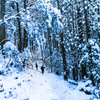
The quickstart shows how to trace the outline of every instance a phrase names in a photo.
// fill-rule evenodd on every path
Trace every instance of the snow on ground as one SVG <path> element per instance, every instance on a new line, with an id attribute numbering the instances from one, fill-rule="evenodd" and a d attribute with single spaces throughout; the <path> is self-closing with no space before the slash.
<path id="1" fill-rule="evenodd" d="M 50 73 L 49 74 L 46 70 L 44 74 L 42 74 L 40 68 L 39 68 L 37 72 L 34 67 L 34 70 L 25 68 L 25 71 L 20 72 L 15 69 L 13 69 L 13 73 L 9 74 L 4 76 L 0 75 L 0 85 L 2 86 L 2 90 L 4 91 L 0 92 L 0 100 L 90 100 L 90 98 L 94 97 L 91 95 L 87 95 L 83 92 L 77 90 L 76 86 L 75 86 L 71 84 L 66 81 L 63 80 L 62 76 L 58 76 L 54 74 Z"/>

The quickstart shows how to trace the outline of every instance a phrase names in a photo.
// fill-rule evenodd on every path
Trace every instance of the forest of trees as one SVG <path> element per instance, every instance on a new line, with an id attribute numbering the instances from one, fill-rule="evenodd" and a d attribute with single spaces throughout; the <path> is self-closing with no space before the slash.
<path id="1" fill-rule="evenodd" d="M 27 65 L 31 66 L 33 62 L 37 59 L 42 59 L 45 65 L 50 71 L 60 75 L 63 74 L 65 80 L 72 79 L 76 81 L 84 80 L 88 78 L 92 81 L 92 84 L 98 88 L 99 88 L 100 78 L 100 0 L 0 0 L 0 50 L 2 54 L 6 58 L 10 56 L 13 60 L 16 66 L 19 66 L 24 67 Z M 15 48 L 9 47 L 15 44 Z M 39 51 L 39 53 L 36 52 Z"/>

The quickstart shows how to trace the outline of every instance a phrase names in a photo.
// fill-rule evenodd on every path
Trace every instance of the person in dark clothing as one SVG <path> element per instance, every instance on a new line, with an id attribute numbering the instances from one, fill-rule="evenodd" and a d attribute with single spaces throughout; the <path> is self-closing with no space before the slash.
<path id="1" fill-rule="evenodd" d="M 43 67 L 43 64 L 41 68 L 42 74 L 44 74 L 44 68 L 46 67 Z"/>
<path id="2" fill-rule="evenodd" d="M 38 65 L 36 61 L 36 70 L 38 70 Z"/>

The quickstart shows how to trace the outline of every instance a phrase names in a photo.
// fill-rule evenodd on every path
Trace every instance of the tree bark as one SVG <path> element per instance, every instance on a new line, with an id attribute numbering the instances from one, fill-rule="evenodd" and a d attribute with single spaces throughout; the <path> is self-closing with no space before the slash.
<path id="1" fill-rule="evenodd" d="M 64 47 L 64 41 L 63 40 L 64 36 L 63 38 L 63 33 L 62 31 L 60 38 L 61 36 L 61 45 L 60 43 L 61 47 L 61 52 L 63 61 L 63 65 L 64 75 L 64 80 L 68 80 L 68 72 L 66 58 L 66 51 Z M 61 9 L 59 0 L 57 0 L 57 4 L 58 8 L 61 12 L 62 14 L 62 9 Z M 62 19 L 59 19 L 60 22 L 62 22 Z"/>
<path id="2" fill-rule="evenodd" d="M 23 49 L 27 47 L 28 45 L 28 38 L 26 29 L 24 29 L 24 40 L 23 45 Z M 28 0 L 24 0 L 24 9 L 26 9 Z"/>
<path id="3" fill-rule="evenodd" d="M 63 61 L 63 65 L 64 75 L 64 80 L 68 80 L 68 72 L 66 59 L 66 52 L 64 46 L 64 45 L 63 41 L 64 43 L 63 38 L 63 31 L 61 34 L 61 52 Z"/>
<path id="4" fill-rule="evenodd" d="M 5 0 L 1 0 L 1 14 L 0 19 L 3 19 L 5 14 Z M 5 40 L 5 26 L 1 27 L 0 28 L 0 40 L 1 42 L 4 38 Z"/>
<path id="5" fill-rule="evenodd" d="M 86 42 L 88 42 L 89 37 L 90 39 L 89 29 L 88 16 L 88 12 L 86 8 L 85 10 L 86 5 L 84 4 L 85 0 L 83 0 L 83 2 L 84 6 L 83 4 L 84 7 L 85 19 L 86 33 Z"/>
<path id="6" fill-rule="evenodd" d="M 22 49 L 21 51 L 22 45 L 22 43 L 21 36 L 22 38 L 21 34 L 20 21 L 20 20 L 21 19 L 17 18 L 18 24 L 18 49 L 21 53 Z M 17 13 L 19 13 L 19 9 L 18 4 L 16 1 L 17 7 Z M 19 14 L 19 16 L 20 16 L 20 15 Z"/>
<path id="7" fill-rule="evenodd" d="M 53 72 L 52 63 L 52 57 L 51 59 L 52 55 L 52 49 L 51 45 L 52 47 L 51 41 L 50 28 L 48 28 L 48 38 L 49 48 L 49 52 L 50 56 L 49 54 L 50 58 L 50 62 L 51 72 Z"/>
<path id="8" fill-rule="evenodd" d="M 98 25 L 98 31 L 99 43 L 99 47 L 100 45 L 100 29 Z M 98 6 L 98 15 L 100 15 L 100 6 Z M 98 20 L 98 23 L 100 23 L 100 17 Z"/>

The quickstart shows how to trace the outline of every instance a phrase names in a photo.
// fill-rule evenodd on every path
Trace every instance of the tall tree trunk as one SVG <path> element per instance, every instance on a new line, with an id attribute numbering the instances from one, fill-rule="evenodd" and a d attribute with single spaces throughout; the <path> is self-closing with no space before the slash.
<path id="1" fill-rule="evenodd" d="M 3 19 L 5 14 L 5 0 L 1 0 L 1 14 L 0 19 Z M 4 38 L 5 40 L 5 26 L 4 26 L 0 28 L 0 40 L 1 42 Z"/>
<path id="2" fill-rule="evenodd" d="M 57 6 L 60 11 L 60 9 L 59 0 L 57 0 Z"/>
<path id="3" fill-rule="evenodd" d="M 29 0 L 24 0 L 24 9 L 26 9 L 28 1 Z"/>
<path id="4" fill-rule="evenodd" d="M 63 31 L 61 34 L 61 52 L 63 61 L 63 65 L 64 75 L 64 80 L 68 80 L 68 72 L 66 59 L 66 53 L 64 52 L 66 52 L 64 47 L 63 38 Z"/>
<path id="5" fill-rule="evenodd" d="M 63 65 L 64 75 L 64 80 L 68 80 L 68 72 L 66 58 L 66 51 L 64 47 L 64 43 L 62 42 L 64 42 L 63 37 L 64 39 L 63 34 L 63 33 L 62 31 L 60 38 L 61 36 L 61 52 L 63 61 Z M 62 14 L 62 11 L 59 0 L 57 0 L 57 4 L 58 8 L 61 12 Z M 62 21 L 62 19 L 58 19 L 60 20 L 61 23 Z"/>
<path id="6" fill-rule="evenodd" d="M 50 32 L 50 28 L 48 28 L 48 36 L 49 48 L 50 60 L 50 62 L 51 72 L 53 72 L 52 63 L 52 57 L 51 59 L 52 55 L 52 50 L 51 37 Z"/>
<path id="7" fill-rule="evenodd" d="M 26 48 L 28 45 L 28 39 L 27 32 L 24 28 L 24 40 L 23 45 L 24 47 L 22 48 Z"/>
<path id="8" fill-rule="evenodd" d="M 82 19 L 83 15 L 82 17 L 81 6 L 82 6 L 81 2 L 77 5 L 80 7 L 77 7 L 77 17 L 78 21 L 77 19 L 78 27 L 78 34 L 79 38 L 78 45 L 82 44 L 83 42 L 83 28 Z M 82 56 L 81 48 L 79 48 L 79 50 L 77 52 L 77 56 L 76 60 L 77 58 L 76 65 L 76 72 L 77 76 L 76 74 L 77 79 L 75 80 L 78 80 L 78 67 L 80 60 Z"/>
<path id="9" fill-rule="evenodd" d="M 28 38 L 26 29 L 24 29 L 24 39 L 23 44 L 23 48 L 26 48 L 28 45 Z M 24 0 L 24 9 L 26 9 L 28 1 L 29 0 Z"/>
<path id="10" fill-rule="evenodd" d="M 22 38 L 21 34 L 20 21 L 19 17 L 18 19 L 17 17 L 18 25 L 18 49 L 21 53 L 22 49 L 21 51 L 22 45 L 22 41 L 21 36 Z M 19 13 L 19 10 L 18 3 L 16 3 L 17 5 L 17 13 Z M 19 14 L 19 16 L 20 16 L 20 15 Z"/>
<path id="11" fill-rule="evenodd" d="M 99 47 L 100 45 L 100 29 L 98 24 L 98 31 L 99 43 Z M 100 6 L 98 6 L 98 15 L 100 15 Z M 100 23 L 100 18 L 98 18 L 98 23 Z"/>
<path id="12" fill-rule="evenodd" d="M 84 2 L 86 1 L 84 0 L 83 1 L 84 6 L 83 4 L 84 7 L 85 19 L 86 33 L 86 42 L 88 42 L 89 37 L 90 39 L 89 28 L 88 17 L 88 13 L 87 9 L 85 9 L 86 6 Z"/>

